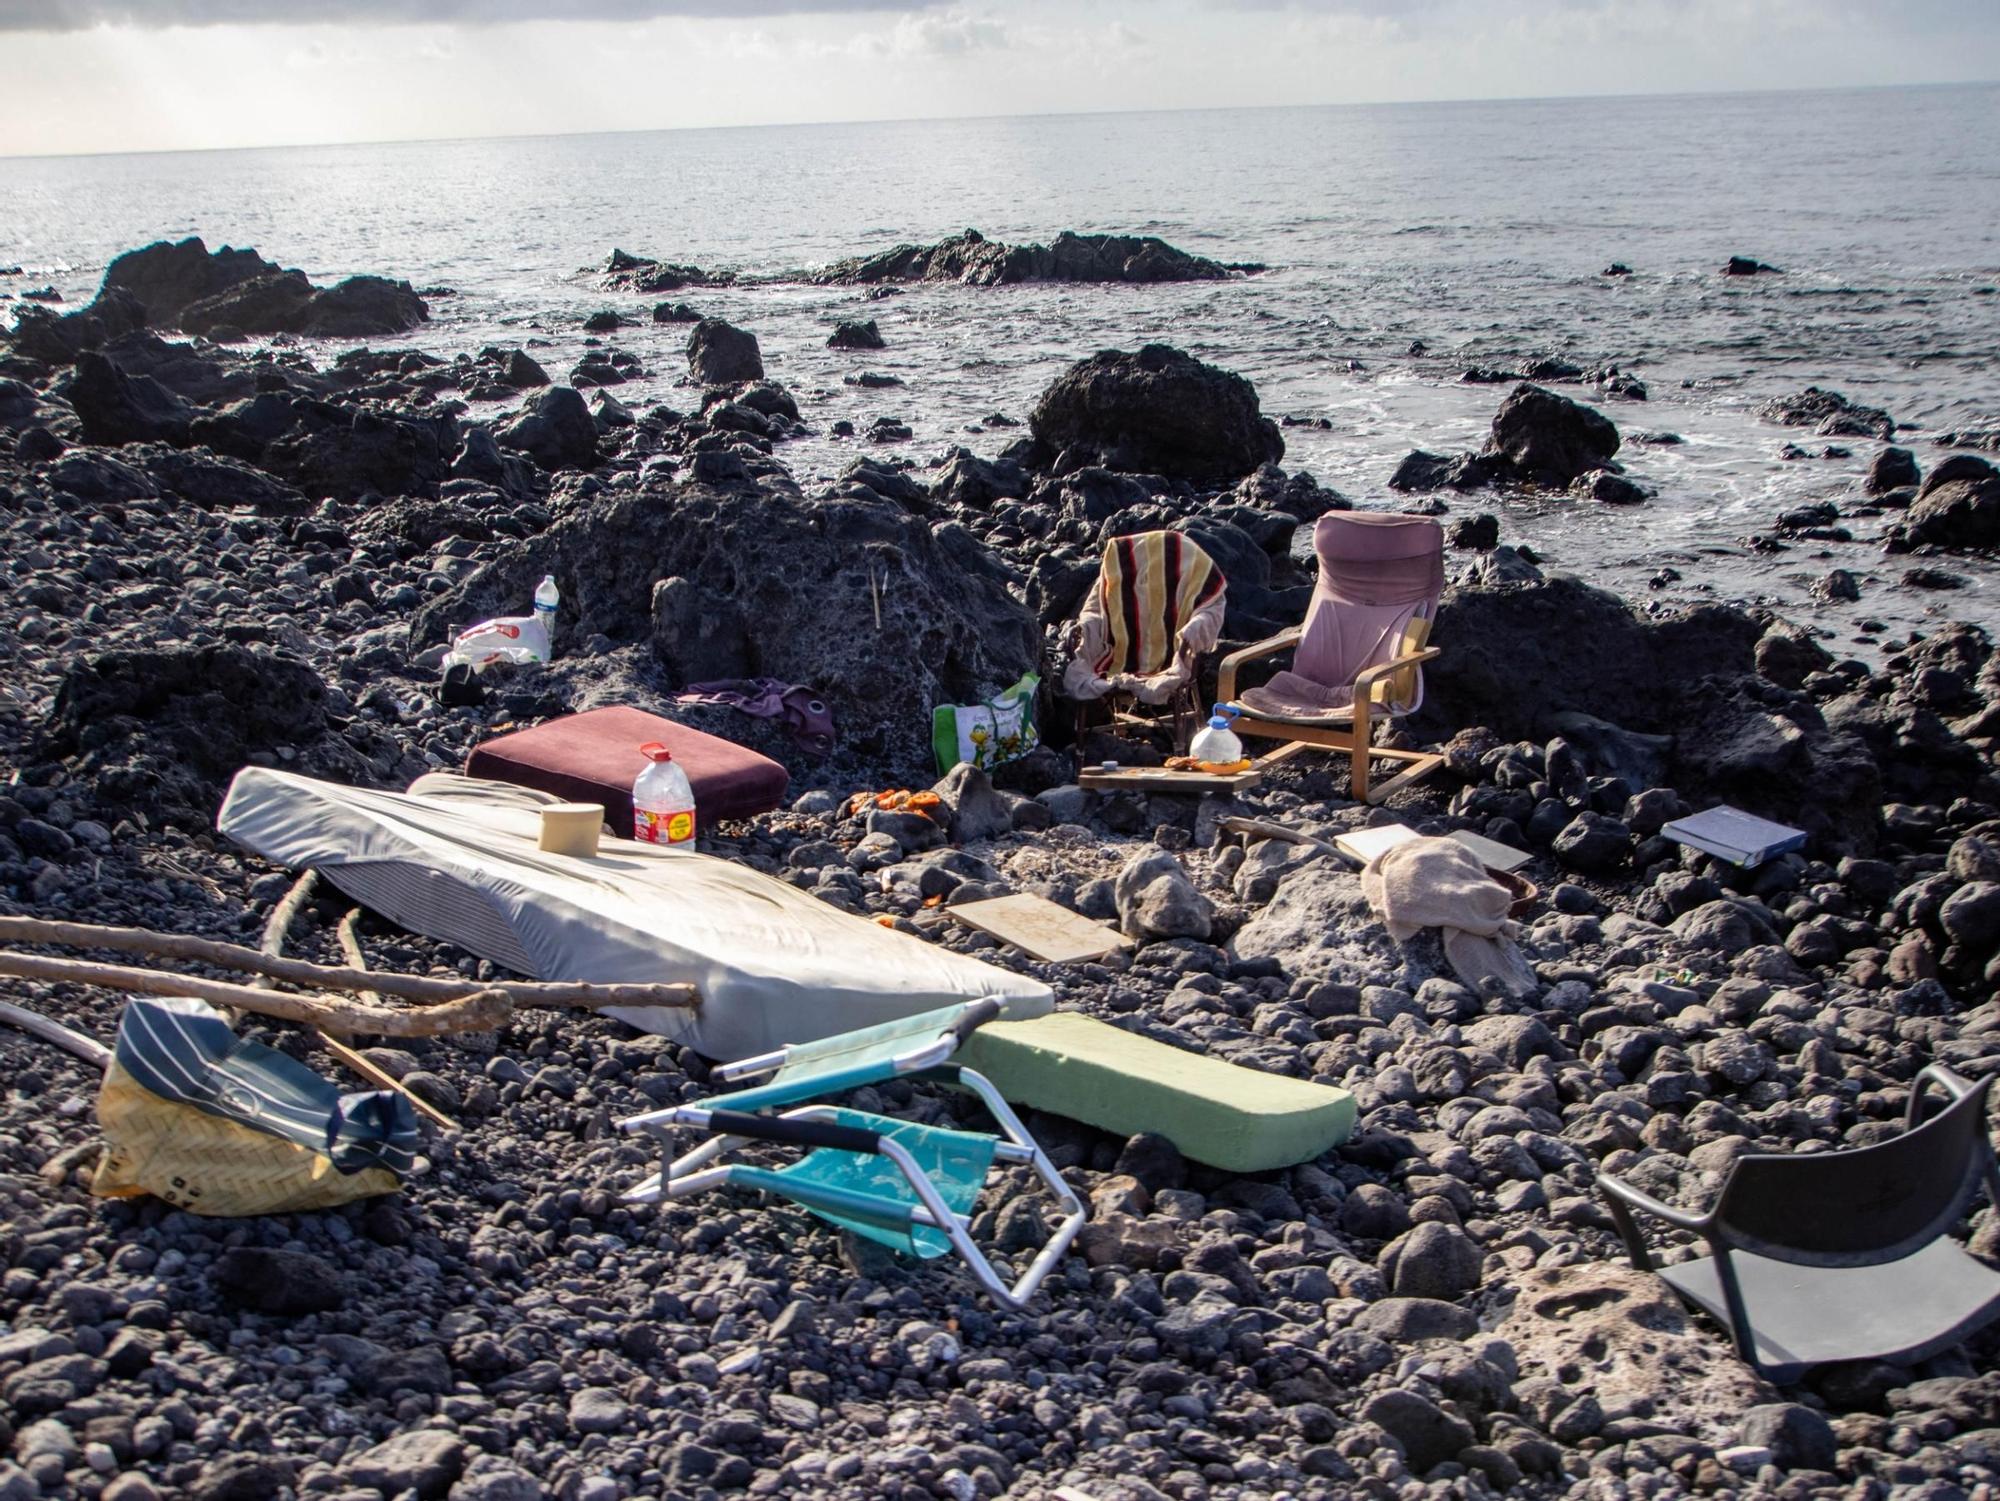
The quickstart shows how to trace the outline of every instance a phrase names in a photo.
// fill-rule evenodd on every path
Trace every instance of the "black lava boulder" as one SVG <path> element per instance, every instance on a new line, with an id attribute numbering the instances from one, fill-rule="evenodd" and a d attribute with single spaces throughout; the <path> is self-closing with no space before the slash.
<path id="1" fill-rule="evenodd" d="M 598 460 L 596 423 L 582 396 L 571 386 L 550 386 L 529 397 L 515 418 L 496 432 L 498 445 L 524 454 L 545 470 L 590 469 Z"/>
<path id="2" fill-rule="evenodd" d="M 1072 366 L 1044 392 L 1029 418 L 1039 456 L 1066 471 L 1091 464 L 1129 473 L 1149 473 L 1198 482 L 1233 482 L 1284 456 L 1284 442 L 1275 423 L 1261 415 L 1255 390 L 1246 378 L 1204 363 L 1171 346 L 1152 343 L 1133 353 L 1105 350 Z"/>
<path id="3" fill-rule="evenodd" d="M 1948 548 L 1982 548 L 2000 545 L 2000 469 L 1974 455 L 1958 454 L 1935 466 L 1923 483 L 1906 516 L 1896 545 L 1903 548 L 1927 545 Z"/>
<path id="4" fill-rule="evenodd" d="M 827 341 L 828 348 L 857 350 L 885 348 L 884 341 L 875 320 L 871 319 L 864 321 L 841 321 Z"/>
<path id="5" fill-rule="evenodd" d="M 186 402 L 149 376 L 129 374 L 100 352 L 81 353 L 66 394 L 79 419 L 87 443 L 109 445 L 154 441 L 183 446 L 188 440 L 193 411 Z"/>
<path id="6" fill-rule="evenodd" d="M 690 335 L 687 352 L 691 377 L 702 385 L 723 385 L 763 379 L 765 371 L 757 339 L 754 334 L 719 319 L 705 318 L 696 324 Z"/>
<path id="7" fill-rule="evenodd" d="M 1484 456 L 1504 461 L 1513 478 L 1522 482 L 1553 487 L 1566 487 L 1588 472 L 1609 466 L 1621 443 L 1614 423 L 1592 408 L 1526 381 L 1510 393 L 1495 415 Z"/>

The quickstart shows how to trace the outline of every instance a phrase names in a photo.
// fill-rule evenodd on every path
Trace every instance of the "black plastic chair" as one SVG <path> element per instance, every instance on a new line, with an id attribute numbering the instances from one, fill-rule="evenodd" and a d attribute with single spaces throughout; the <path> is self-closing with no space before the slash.
<path id="1" fill-rule="evenodd" d="M 1822 1363 L 1871 1358 L 1910 1363 L 1949 1349 L 2000 1315 L 2000 1277 L 1947 1238 L 1981 1185 L 2000 1208 L 2000 1172 L 1985 1124 L 1992 1077 L 1973 1082 L 1939 1065 L 1922 1070 L 1912 1087 L 1905 1134 L 1871 1147 L 1802 1155 L 1752 1154 L 1736 1160 L 1714 1205 L 1703 1215 L 1677 1209 L 1606 1173 L 1598 1181 L 1635 1267 L 1656 1273 L 1730 1330 L 1739 1354 L 1774 1381 L 1791 1382 Z M 1712 1255 L 1657 1269 L 1632 1215 L 1635 1210 L 1705 1238 Z M 1940 1087 L 1952 1100 L 1938 1115 L 1918 1125 L 1928 1085 Z"/>

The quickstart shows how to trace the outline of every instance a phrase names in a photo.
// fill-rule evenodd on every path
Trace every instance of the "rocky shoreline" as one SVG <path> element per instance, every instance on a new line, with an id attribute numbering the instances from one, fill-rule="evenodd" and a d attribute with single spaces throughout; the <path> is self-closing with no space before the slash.
<path id="1" fill-rule="evenodd" d="M 957 447 L 925 465 L 868 450 L 834 481 L 802 486 L 782 458 L 814 404 L 764 377 L 753 332 L 695 321 L 686 401 L 635 412 L 581 367 L 559 385 L 523 350 L 237 349 L 159 331 L 240 328 L 250 302 L 309 325 L 339 288 L 301 292 L 273 267 L 171 250 L 179 271 L 164 302 L 117 278 L 83 311 L 27 310 L 0 361 L 0 493 L 12 611 L 0 634 L 0 908 L 253 941 L 288 881 L 212 833 L 221 786 L 244 763 L 387 787 L 462 761 L 478 738 L 565 710 L 660 697 L 688 680 L 763 671 L 820 687 L 843 730 L 828 761 L 724 709 L 685 715 L 788 763 L 794 806 L 706 836 L 706 848 L 1055 986 L 1063 1005 L 1249 1066 L 1353 1089 L 1363 1129 L 1323 1161 L 1247 1180 L 1184 1162 L 1160 1137 L 1115 1138 L 1048 1116 L 1030 1123 L 1094 1207 L 1086 1237 L 1026 1315 L 996 1314 L 941 1269 L 892 1266 L 809 1220 L 744 1199 L 636 1212 L 616 1199 L 648 1166 L 611 1122 L 710 1089 L 704 1061 L 602 1019 L 532 1017 L 495 1036 L 370 1050 L 466 1126 L 427 1137 L 428 1168 L 395 1200 L 255 1221 L 202 1220 L 151 1201 L 103 1203 L 41 1171 L 91 1134 L 92 1079 L 78 1061 L 0 1029 L 10 1086 L 0 1105 L 0 1498 L 450 1497 L 463 1501 L 729 1495 L 1211 1497 L 1749 1493 L 1955 1496 L 2000 1481 L 2000 1336 L 1912 1368 L 1857 1364 L 1774 1390 L 1623 1259 L 1592 1181 L 1602 1167 L 1673 1203 L 1701 1204 L 1739 1153 L 1867 1144 L 1893 1134 L 1920 1066 L 2000 1067 L 2000 659 L 1976 625 L 1943 625 L 1877 667 L 1839 659 L 1793 623 L 1719 604 L 1658 616 L 1537 566 L 1489 516 L 1461 517 L 1419 740 L 1447 744 L 1447 772 L 1397 801 L 1421 829 L 1467 828 L 1533 851 L 1532 996 L 1497 1002 L 1451 980 L 1433 944 L 1389 940 L 1346 869 L 1308 847 L 1220 838 L 1212 802 L 1082 792 L 1065 746 L 949 787 L 949 829 L 839 811 L 856 788 L 928 784 L 927 707 L 994 689 L 1043 659 L 1091 579 L 1104 536 L 1180 525 L 1229 575 L 1228 643 L 1295 625 L 1313 583 L 1292 547 L 1298 526 L 1351 502 L 1294 470 L 1248 382 L 1163 346 L 1081 360 L 990 457 Z M 1451 483 L 1560 489 L 1618 479 L 1611 420 L 1538 384 L 1519 385 Z M 436 701 L 438 650 L 450 626 L 521 606 L 544 571 L 564 592 L 562 652 L 460 709 Z M 951 920 L 952 902 L 1032 890 L 1136 933 L 1130 960 L 1042 967 Z M 1964 454 L 1924 470 L 1879 460 L 1912 547 L 1993 546 L 2000 473 Z M 1807 828 L 1808 849 L 1745 874 L 1661 839 L 1663 822 L 1717 799 Z M 1322 836 L 1385 816 L 1350 803 L 1334 763 L 1304 759 L 1238 808 Z M 372 963 L 490 974 L 466 954 L 369 923 Z M 118 1002 L 100 991 L 27 985 L 30 1005 L 108 1040 Z M 1816 400 L 1799 421 L 1880 442 L 1871 414 Z M 336 957 L 330 904 L 299 925 L 306 957 Z M 943 1122 L 961 1103 L 901 1089 L 886 1104 Z M 1036 1229 L 1024 1204 L 981 1227 L 1017 1249 Z M 1971 1246 L 2000 1257 L 2000 1215 L 1979 1209 Z M 295 1031 L 252 1030 L 338 1075 Z"/>

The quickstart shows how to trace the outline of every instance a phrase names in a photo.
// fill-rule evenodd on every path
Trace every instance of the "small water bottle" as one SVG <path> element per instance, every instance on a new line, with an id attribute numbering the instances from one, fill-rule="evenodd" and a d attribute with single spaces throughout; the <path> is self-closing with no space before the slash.
<path id="1" fill-rule="evenodd" d="M 673 761 L 671 750 L 657 741 L 639 747 L 647 762 L 633 786 L 634 840 L 666 845 L 691 844 L 695 837 L 695 804 L 689 780 L 683 769 Z"/>
<path id="2" fill-rule="evenodd" d="M 1243 748 L 1240 740 L 1231 728 L 1229 718 L 1219 712 L 1211 717 L 1206 726 L 1194 734 L 1189 753 L 1194 760 L 1216 764 L 1231 764 L 1243 759 Z"/>
<path id="3" fill-rule="evenodd" d="M 544 626 L 552 649 L 555 632 L 556 614 L 560 599 L 559 589 L 552 575 L 545 575 L 535 592 L 533 601 L 534 615 Z"/>

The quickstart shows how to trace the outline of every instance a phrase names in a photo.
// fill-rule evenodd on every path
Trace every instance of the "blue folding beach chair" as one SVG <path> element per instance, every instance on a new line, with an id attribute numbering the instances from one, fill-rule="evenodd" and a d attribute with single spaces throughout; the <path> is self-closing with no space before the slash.
<path id="1" fill-rule="evenodd" d="M 623 1196 L 634 1203 L 686 1197 L 729 1183 L 786 1197 L 836 1225 L 907 1255 L 930 1259 L 955 1249 L 990 1296 L 1009 1308 L 1023 1308 L 1086 1221 L 1081 1203 L 990 1082 L 974 1070 L 949 1062 L 967 1035 L 1000 1014 L 999 1002 L 983 999 L 726 1064 L 715 1071 L 725 1080 L 771 1071 L 769 1083 L 621 1121 L 621 1129 L 650 1132 L 670 1155 L 673 1129 L 686 1126 L 712 1135 Z M 994 1163 L 1031 1168 L 1057 1200 L 1065 1219 L 1010 1288 L 969 1234 L 971 1212 Z M 940 1128 L 825 1104 L 801 1104 L 855 1088 L 922 1074 L 953 1081 L 978 1095 L 1005 1135 Z M 740 1161 L 710 1165 L 753 1141 L 813 1148 L 798 1161 L 774 1169 Z"/>

